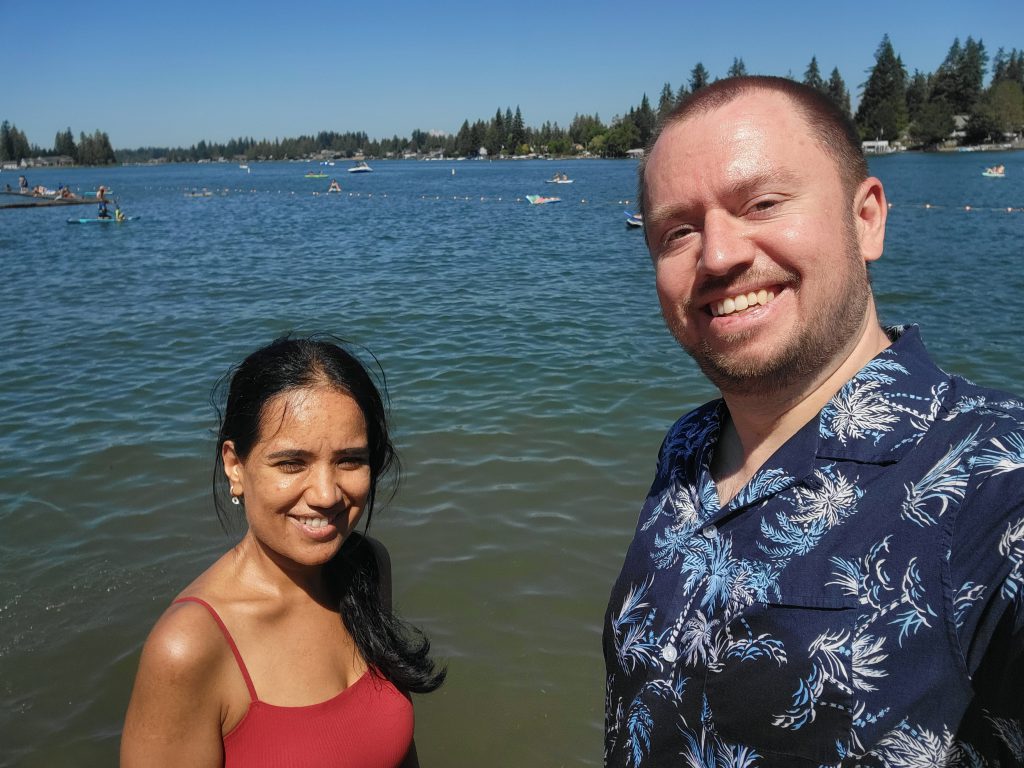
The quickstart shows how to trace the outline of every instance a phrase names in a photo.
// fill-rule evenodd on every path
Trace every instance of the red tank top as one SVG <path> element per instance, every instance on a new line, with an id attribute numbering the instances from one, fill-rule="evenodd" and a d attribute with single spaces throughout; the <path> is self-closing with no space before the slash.
<path id="1" fill-rule="evenodd" d="M 271 766 L 279 768 L 394 768 L 402 763 L 413 743 L 413 704 L 388 681 L 368 671 L 353 684 L 328 700 L 314 705 L 291 707 L 273 705 L 259 700 L 251 678 L 233 639 L 216 611 L 207 602 L 195 597 L 183 597 L 174 603 L 189 601 L 202 605 L 216 621 L 234 656 L 249 691 L 250 705 L 242 719 L 223 739 L 225 768 Z"/>

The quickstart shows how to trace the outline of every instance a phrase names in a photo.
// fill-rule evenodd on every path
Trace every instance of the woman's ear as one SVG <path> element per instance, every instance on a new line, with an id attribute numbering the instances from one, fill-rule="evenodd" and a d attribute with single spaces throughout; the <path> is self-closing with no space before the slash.
<path id="1" fill-rule="evenodd" d="M 223 443 L 221 450 L 221 455 L 223 466 L 223 470 L 228 481 L 231 495 L 238 497 L 244 496 L 244 467 L 241 460 L 237 454 L 234 446 L 233 441 L 228 440 Z"/>

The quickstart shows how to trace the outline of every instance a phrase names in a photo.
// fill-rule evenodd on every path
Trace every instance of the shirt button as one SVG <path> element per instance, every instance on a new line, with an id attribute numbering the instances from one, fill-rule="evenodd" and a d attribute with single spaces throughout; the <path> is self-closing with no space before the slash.
<path id="1" fill-rule="evenodd" d="M 669 663 L 674 663 L 678 656 L 677 650 L 673 645 L 669 644 L 662 647 L 661 655 L 664 660 Z"/>
<path id="2" fill-rule="evenodd" d="M 715 525 L 711 524 L 703 528 L 702 535 L 709 539 L 713 539 L 718 536 L 717 529 Z"/>

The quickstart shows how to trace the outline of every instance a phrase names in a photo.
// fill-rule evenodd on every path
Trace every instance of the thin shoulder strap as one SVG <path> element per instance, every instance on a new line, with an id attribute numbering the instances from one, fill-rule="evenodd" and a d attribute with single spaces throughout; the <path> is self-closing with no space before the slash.
<path id="1" fill-rule="evenodd" d="M 256 691 L 246 666 L 229 631 L 219 615 L 209 603 L 197 597 L 189 596 L 175 600 L 172 604 L 187 602 L 194 602 L 204 607 L 217 623 L 234 656 L 249 692 L 252 701 L 258 700 Z"/>

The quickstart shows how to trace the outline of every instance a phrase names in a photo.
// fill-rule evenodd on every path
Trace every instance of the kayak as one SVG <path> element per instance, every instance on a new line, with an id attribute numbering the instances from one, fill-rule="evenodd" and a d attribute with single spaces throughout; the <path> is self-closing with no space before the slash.
<path id="1" fill-rule="evenodd" d="M 127 216 L 120 220 L 112 217 L 108 218 L 75 218 L 67 219 L 67 223 L 72 224 L 86 224 L 97 223 L 101 224 L 116 223 L 121 223 L 136 220 L 142 217 L 139 216 Z"/>
<path id="2" fill-rule="evenodd" d="M 627 210 L 624 211 L 626 218 L 626 226 L 630 228 L 641 228 L 643 225 L 642 214 Z"/>

